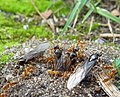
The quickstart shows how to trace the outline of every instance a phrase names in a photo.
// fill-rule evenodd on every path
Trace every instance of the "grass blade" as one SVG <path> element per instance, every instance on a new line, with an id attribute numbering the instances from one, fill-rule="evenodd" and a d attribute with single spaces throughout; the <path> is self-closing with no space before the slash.
<path id="1" fill-rule="evenodd" d="M 86 22 L 85 21 L 91 14 L 94 10 L 91 8 L 84 17 L 84 20 L 83 18 L 82 23 Z"/>
<path id="2" fill-rule="evenodd" d="M 85 21 L 91 14 L 94 10 L 95 9 L 90 7 L 90 9 L 84 17 L 84 20 L 83 18 L 82 23 L 86 22 Z M 99 0 L 96 4 L 95 2 L 95 6 L 97 6 L 100 2 Z"/>
<path id="3" fill-rule="evenodd" d="M 114 64 L 117 71 L 120 77 L 120 57 L 114 61 Z"/>
<path id="4" fill-rule="evenodd" d="M 80 14 L 80 12 L 88 0 L 78 0 L 76 3 L 75 7 L 74 7 L 68 20 L 64 28 L 63 29 L 62 33 L 60 34 L 63 34 L 67 29 L 69 25 L 72 21 L 74 18 L 77 11 L 78 9 Z"/>
<path id="5" fill-rule="evenodd" d="M 83 0 L 78 11 L 77 10 L 76 19 L 77 20 L 82 9 L 87 2 L 87 0 Z M 84 2 L 83 3 L 83 1 L 84 1 Z M 75 25 L 75 24 L 74 23 L 74 25 Z M 74 26 L 73 25 L 73 27 L 74 27 Z"/>
<path id="6" fill-rule="evenodd" d="M 80 5 L 80 2 L 76 3 L 75 7 L 74 7 L 68 20 L 64 28 L 63 27 L 63 32 L 61 34 L 65 32 L 67 29 L 69 25 L 73 19 L 76 13 L 76 12 L 78 9 Z"/>
<path id="7" fill-rule="evenodd" d="M 94 8 L 94 6 L 90 3 L 87 3 L 86 6 L 89 8 L 91 8 L 97 13 L 100 15 L 104 16 L 105 17 L 114 21 L 115 21 L 115 22 L 120 24 L 120 18 L 117 17 L 112 15 L 110 12 L 102 8 L 98 7 Z M 90 4 L 91 4 L 93 6 L 91 7 Z"/>
<path id="8" fill-rule="evenodd" d="M 96 7 L 96 9 L 97 13 L 103 16 L 116 22 L 120 24 L 120 18 L 117 17 L 112 15 L 109 11 L 106 10 L 99 7 Z"/>

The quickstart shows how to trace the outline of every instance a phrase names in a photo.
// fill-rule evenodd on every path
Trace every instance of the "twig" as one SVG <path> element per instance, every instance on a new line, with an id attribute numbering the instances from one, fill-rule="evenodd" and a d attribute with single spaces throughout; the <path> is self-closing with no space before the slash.
<path id="1" fill-rule="evenodd" d="M 77 14 L 75 18 L 73 24 L 73 28 L 72 26 L 73 30 L 75 26 L 78 18 L 79 12 L 77 10 Z"/>
<path id="2" fill-rule="evenodd" d="M 60 11 L 60 10 L 64 8 L 63 6 L 59 8 L 53 13 L 56 13 Z"/>
<path id="3" fill-rule="evenodd" d="M 114 38 L 120 38 L 120 34 L 116 34 L 106 33 L 104 34 L 100 34 L 100 37 L 107 38 L 113 38 L 114 35 Z"/>
<path id="4" fill-rule="evenodd" d="M 107 27 L 109 25 L 107 24 L 98 23 L 98 25 L 105 27 Z"/>
<path id="5" fill-rule="evenodd" d="M 42 15 L 36 6 L 34 2 L 34 0 L 31 0 L 31 2 L 33 6 L 37 12 L 40 16 L 42 18 L 45 20 L 46 20 Z"/>
<path id="6" fill-rule="evenodd" d="M 108 18 L 108 26 L 110 31 L 113 36 L 113 44 L 115 40 L 115 37 L 111 26 L 110 21 Z"/>
<path id="7" fill-rule="evenodd" d="M 37 12 L 40 16 L 50 27 L 54 33 L 56 33 L 54 24 L 52 24 L 48 21 L 46 19 L 40 12 L 35 4 L 34 0 L 31 0 L 31 2 Z"/>
<path id="8" fill-rule="evenodd" d="M 90 22 L 89 33 L 90 35 L 90 31 L 91 32 L 94 20 L 94 17 L 92 17 Z"/>

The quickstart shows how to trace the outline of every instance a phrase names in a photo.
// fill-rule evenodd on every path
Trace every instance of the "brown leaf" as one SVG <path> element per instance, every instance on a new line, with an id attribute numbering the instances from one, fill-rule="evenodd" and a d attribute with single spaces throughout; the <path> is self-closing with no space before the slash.
<path id="1" fill-rule="evenodd" d="M 53 12 L 51 11 L 53 10 L 48 10 L 40 14 L 46 19 L 48 19 Z"/>

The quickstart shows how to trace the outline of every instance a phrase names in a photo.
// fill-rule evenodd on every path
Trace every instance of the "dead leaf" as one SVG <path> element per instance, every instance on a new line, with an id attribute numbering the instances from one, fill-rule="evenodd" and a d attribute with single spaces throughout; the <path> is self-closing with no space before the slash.
<path id="1" fill-rule="evenodd" d="M 112 10 L 111 14 L 114 16 L 120 16 L 120 11 L 116 9 L 115 9 L 113 10 Z"/>
<path id="2" fill-rule="evenodd" d="M 53 13 L 52 10 L 48 10 L 40 14 L 46 19 L 48 19 L 51 15 Z"/>

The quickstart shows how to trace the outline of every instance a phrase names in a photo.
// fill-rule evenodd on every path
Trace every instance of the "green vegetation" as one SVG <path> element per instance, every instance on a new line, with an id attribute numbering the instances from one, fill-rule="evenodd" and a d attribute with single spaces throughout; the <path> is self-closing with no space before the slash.
<path id="1" fill-rule="evenodd" d="M 119 76 L 120 76 L 120 57 L 114 61 L 114 66 L 117 71 Z M 115 84 L 119 90 L 120 88 L 120 81 L 116 81 L 118 82 L 115 82 Z"/>
<path id="2" fill-rule="evenodd" d="M 46 28 L 45 26 L 47 25 L 41 26 L 35 25 L 36 22 L 38 23 L 39 19 L 38 21 L 34 21 L 26 24 L 29 26 L 27 30 L 26 31 L 23 27 L 26 23 L 26 21 L 22 23 L 23 22 L 16 22 L 14 19 L 13 13 L 14 14 L 23 14 L 26 16 L 33 16 L 36 14 L 38 14 L 32 4 L 31 0 L 1 0 L 0 3 L 0 10 L 4 11 L 0 13 L 0 53 L 1 55 L 4 50 L 4 48 L 18 45 L 19 44 L 27 39 L 29 39 L 33 36 L 35 36 L 38 38 L 46 38 L 50 39 L 59 37 L 57 36 L 53 36 L 51 30 L 47 29 L 44 28 Z M 67 32 L 65 36 L 59 36 L 60 39 L 68 39 L 72 40 L 75 39 L 79 39 L 80 36 L 84 34 L 88 34 L 89 30 L 90 30 L 90 32 L 94 31 L 99 29 L 100 25 L 100 23 L 96 22 L 93 23 L 91 27 L 91 31 L 90 28 L 90 23 L 88 22 L 86 22 L 86 20 L 93 12 L 98 13 L 98 14 L 114 21 L 119 21 L 119 19 L 112 16 L 109 12 L 105 13 L 107 12 L 101 8 L 97 7 L 100 2 L 100 1 L 94 3 L 93 0 L 90 1 L 92 2 L 86 2 L 89 0 L 78 0 L 71 13 L 70 17 L 67 22 L 65 27 L 64 28 L 62 33 L 64 33 L 75 18 L 77 19 L 79 15 L 80 12 L 82 12 L 83 8 L 87 7 L 89 9 L 84 9 L 89 11 L 88 12 L 84 18 L 80 18 L 80 20 L 78 24 L 77 22 L 76 28 L 79 33 L 70 33 L 69 30 Z M 66 5 L 68 4 L 62 1 L 64 0 L 56 0 L 56 2 L 52 2 L 55 0 L 32 0 L 36 3 L 35 4 L 41 13 L 49 9 L 51 9 L 56 16 L 58 17 L 62 15 L 62 14 L 67 15 L 70 11 L 70 7 L 72 6 Z M 8 15 L 4 15 L 7 13 Z M 81 17 L 83 17 L 82 14 Z M 6 13 L 4 13 L 5 11 Z"/>
<path id="3" fill-rule="evenodd" d="M 120 57 L 114 61 L 114 64 L 117 71 L 120 77 Z"/>
<path id="4" fill-rule="evenodd" d="M 0 3 L 0 9 L 5 11 L 8 12 L 15 13 L 15 14 L 19 13 L 23 14 L 28 15 L 36 13 L 36 12 L 31 2 L 31 0 L 5 0 L 7 1 L 1 0 Z M 43 0 L 45 1 L 41 0 L 35 0 L 35 3 L 37 3 L 36 6 L 37 4 L 40 11 L 45 11 L 49 4 L 53 3 L 52 2 L 48 0 Z"/>
<path id="5" fill-rule="evenodd" d="M 0 22 L 0 53 L 1 55 L 4 50 L 4 48 L 18 45 L 19 44 L 22 42 L 23 42 L 27 39 L 29 39 L 33 36 L 36 36 L 38 38 L 48 38 L 48 39 L 52 38 L 52 32 L 48 31 L 48 30 L 47 28 L 46 30 L 44 26 L 40 26 L 32 25 L 32 23 L 27 25 L 29 25 L 29 27 L 26 31 L 23 27 L 24 26 L 24 22 L 23 24 L 20 22 L 15 22 L 13 18 L 13 16 L 6 18 L 8 17 L 4 17 L 4 16 L 1 12 L 0 16 L 0 20 L 3 20 L 1 21 Z M 7 62 L 11 56 L 11 54 L 6 54 L 8 55 L 2 55 L 0 59 L 0 63 L 2 62 L 3 64 Z"/>
<path id="6" fill-rule="evenodd" d="M 29 23 L 27 23 L 28 27 L 28 29 L 26 30 L 22 27 L 26 24 L 26 20 L 25 22 L 15 21 L 15 18 L 13 14 L 24 14 L 26 16 L 35 16 L 33 15 L 38 14 L 35 9 L 33 5 L 32 4 L 31 0 L 1 0 L 0 3 L 0 10 L 4 11 L 0 13 L 0 47 L 0 53 L 1 57 L 0 59 L 0 63 L 4 64 L 5 63 L 10 59 L 11 55 L 12 54 L 2 55 L 1 55 L 5 48 L 8 47 L 16 46 L 23 42 L 27 39 L 29 39 L 33 36 L 36 36 L 38 38 L 46 38 L 51 39 L 53 38 L 51 30 L 45 28 L 47 27 L 43 26 L 39 26 L 34 24 L 39 21 L 33 21 Z M 61 0 L 57 0 L 56 2 L 53 2 L 53 0 L 33 0 L 35 4 L 41 13 L 49 9 L 51 9 L 56 16 L 61 16 L 62 14 L 67 15 L 70 10 L 70 8 L 66 3 Z"/>
<path id="7" fill-rule="evenodd" d="M 69 18 L 68 17 L 68 21 L 67 21 L 65 26 L 64 27 L 63 32 L 62 30 L 61 34 L 65 33 L 68 27 L 74 19 L 78 19 L 78 17 L 80 13 L 85 6 L 87 6 L 89 10 L 88 11 L 86 15 L 84 17 L 81 23 L 82 23 L 94 12 L 100 15 L 101 16 L 102 16 L 115 22 L 119 24 L 120 24 L 120 18 L 117 17 L 112 15 L 110 12 L 105 9 L 98 7 L 97 6 L 100 2 L 100 0 L 98 0 L 97 4 L 96 2 L 93 1 L 95 0 L 90 0 L 90 2 L 87 1 L 89 0 L 77 0 L 75 4 L 75 7 L 73 8 Z"/>
<path id="8" fill-rule="evenodd" d="M 4 63 L 8 62 L 8 60 L 15 54 L 11 53 L 8 53 L 10 54 L 5 54 L 1 56 L 0 61 L 1 64 L 6 64 Z"/>
<path id="9" fill-rule="evenodd" d="M 0 28 L 1 26 L 0 31 L 0 41 L 1 39 L 0 44 L 0 48 L 1 46 L 0 52 L 3 51 L 4 46 L 13 46 L 13 44 L 16 44 L 24 41 L 28 38 L 32 38 L 30 37 L 35 36 L 39 38 L 46 38 L 46 36 L 49 40 L 52 35 L 52 32 L 51 32 L 46 29 L 44 28 L 46 27 L 41 26 L 37 26 L 29 24 L 29 27 L 26 31 L 23 27 L 24 24 L 19 23 L 21 22 L 15 22 L 12 18 L 8 17 L 10 18 L 5 18 L 3 14 L 0 14 L 0 20 L 3 20 L 1 21 L 0 22 Z"/>
<path id="10" fill-rule="evenodd" d="M 68 20 L 64 28 L 62 33 L 64 33 L 65 32 L 72 21 L 73 20 L 74 20 L 76 14 L 76 18 L 78 18 L 78 16 L 82 9 L 85 5 L 87 1 L 88 0 L 79 0 L 77 1 L 76 2 L 75 7 L 74 7 Z M 78 9 L 79 9 L 79 10 L 78 11 Z"/>
<path id="11" fill-rule="evenodd" d="M 16 14 L 21 13 L 19 14 L 23 14 L 29 16 L 34 14 L 38 14 L 37 13 L 31 2 L 31 0 L 0 0 L 0 9 L 4 11 Z M 52 11 L 55 12 L 57 11 L 58 12 L 57 15 L 62 15 L 64 13 L 66 16 L 68 13 L 70 8 L 64 4 L 66 3 L 61 0 L 57 0 L 57 2 L 53 2 L 53 0 L 32 0 L 36 3 L 35 4 L 41 13 L 42 12 L 43 12 L 47 10 L 48 9 L 54 10 Z"/>

